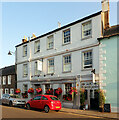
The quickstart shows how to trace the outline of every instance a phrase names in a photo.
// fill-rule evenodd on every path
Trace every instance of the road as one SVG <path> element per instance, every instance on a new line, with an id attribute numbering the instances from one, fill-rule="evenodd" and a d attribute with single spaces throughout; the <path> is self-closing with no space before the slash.
<path id="1" fill-rule="evenodd" d="M 57 112 L 55 111 L 51 111 L 48 113 L 43 112 L 45 111 L 35 110 L 27 110 L 23 108 L 15 107 L 4 106 L 0 105 L 0 106 L 2 109 L 2 118 L 13 118 L 10 120 L 17 120 L 17 118 L 22 118 L 23 120 L 28 119 L 28 120 L 31 119 L 35 120 L 35 118 L 39 118 L 38 119 L 42 118 L 44 120 L 48 120 L 50 118 L 52 120 L 63 120 L 67 118 L 67 120 L 71 119 L 71 120 L 75 119 L 73 120 L 81 120 L 81 119 L 85 120 L 89 119 L 87 120 L 95 120 L 97 119 L 102 120 L 106 120 L 106 119 L 94 116 L 88 116 L 72 113 L 66 113 L 61 111 Z"/>

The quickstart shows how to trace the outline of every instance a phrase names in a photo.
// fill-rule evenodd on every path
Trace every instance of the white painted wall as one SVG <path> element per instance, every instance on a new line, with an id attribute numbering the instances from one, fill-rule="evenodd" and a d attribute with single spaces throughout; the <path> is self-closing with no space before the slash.
<path id="1" fill-rule="evenodd" d="M 91 70 L 83 71 L 82 68 L 82 56 L 81 52 L 85 50 L 92 49 L 93 51 L 93 66 L 96 70 L 96 73 L 100 72 L 99 71 L 99 57 L 98 59 L 99 54 L 99 50 L 98 46 L 93 47 L 91 48 L 70 52 L 72 59 L 72 71 L 69 73 L 62 73 L 63 67 L 62 69 L 63 65 L 62 58 L 63 60 L 63 55 L 66 54 L 66 49 L 72 50 L 73 49 L 81 48 L 82 47 L 86 47 L 98 43 L 97 38 L 99 38 L 101 35 L 101 15 L 99 15 L 92 18 L 82 22 L 76 24 L 69 27 L 68 28 L 70 28 L 71 36 L 71 44 L 66 45 L 62 45 L 63 41 L 63 32 L 66 28 L 53 33 L 54 37 L 54 49 L 50 50 L 47 50 L 47 36 L 40 38 L 40 40 L 41 52 L 34 54 L 34 41 L 27 43 L 27 47 L 28 49 L 27 53 L 28 53 L 27 57 L 23 57 L 23 45 L 17 47 L 17 78 L 18 82 L 22 80 L 24 81 L 29 80 L 30 80 L 30 75 L 29 77 L 30 71 L 30 63 L 31 65 L 31 76 L 34 76 L 34 65 L 35 59 L 37 60 L 43 57 L 43 73 L 46 74 L 47 74 L 47 59 L 49 59 L 49 55 L 53 56 L 55 61 L 55 73 L 54 77 L 59 76 L 57 75 L 64 76 L 74 76 L 78 74 L 84 74 L 82 75 L 89 74 Z M 81 27 L 84 22 L 88 21 L 91 20 L 92 22 L 92 37 L 88 39 L 82 40 L 81 37 Z M 24 78 L 23 77 L 23 73 L 22 69 L 23 67 L 23 63 L 28 63 L 28 77 Z M 29 56 L 29 52 L 31 48 L 31 62 L 28 62 L 30 55 Z M 63 52 L 61 55 L 57 55 L 56 54 L 60 53 Z M 32 77 L 32 79 L 38 79 L 37 77 L 35 78 Z M 20 84 L 19 82 L 18 87 L 20 87 L 19 84 Z M 54 56 L 55 54 L 56 56 Z M 49 75 L 48 77 L 50 77 Z"/>

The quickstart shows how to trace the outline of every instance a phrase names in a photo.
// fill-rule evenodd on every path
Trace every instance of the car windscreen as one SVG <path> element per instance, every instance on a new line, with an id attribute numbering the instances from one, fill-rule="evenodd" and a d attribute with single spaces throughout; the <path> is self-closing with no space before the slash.
<path id="1" fill-rule="evenodd" d="M 18 95 L 10 95 L 11 98 L 20 98 L 20 96 Z"/>
<path id="2" fill-rule="evenodd" d="M 58 100 L 58 98 L 54 97 L 49 97 L 53 100 Z"/>

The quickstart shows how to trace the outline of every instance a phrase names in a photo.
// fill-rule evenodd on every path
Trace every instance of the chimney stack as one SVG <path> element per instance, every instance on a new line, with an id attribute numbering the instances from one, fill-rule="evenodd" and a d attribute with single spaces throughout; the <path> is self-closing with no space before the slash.
<path id="1" fill-rule="evenodd" d="M 102 29 L 102 33 L 103 35 L 103 31 L 108 28 L 109 28 L 109 0 L 102 0 L 101 4 L 102 2 L 102 11 L 101 16 L 102 26 L 103 28 Z"/>
<path id="2" fill-rule="evenodd" d="M 22 42 L 23 43 L 27 41 L 27 37 L 26 39 L 24 35 L 24 39 L 23 37 Z"/>
<path id="3" fill-rule="evenodd" d="M 61 26 L 61 23 L 59 21 L 58 23 L 58 28 L 62 27 Z"/>

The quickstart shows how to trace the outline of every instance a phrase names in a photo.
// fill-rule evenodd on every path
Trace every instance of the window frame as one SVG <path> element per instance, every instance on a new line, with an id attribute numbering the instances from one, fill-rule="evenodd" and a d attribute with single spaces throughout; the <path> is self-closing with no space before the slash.
<path id="1" fill-rule="evenodd" d="M 23 57 L 26 57 L 27 56 L 28 48 L 27 50 L 27 45 L 24 45 L 23 48 Z"/>
<path id="2" fill-rule="evenodd" d="M 93 50 L 92 49 L 88 49 L 90 50 L 82 51 L 82 70 L 91 70 L 93 67 Z M 92 67 L 86 68 L 84 68 L 84 53 L 88 53 L 86 52 L 92 52 Z"/>
<path id="3" fill-rule="evenodd" d="M 62 35 L 63 33 L 63 44 L 61 45 L 66 45 L 71 43 L 71 32 L 71 28 L 66 28 L 68 29 L 63 30 Z M 69 41 L 65 43 L 64 42 L 65 37 L 64 39 L 64 33 L 68 31 L 70 31 L 70 35 L 68 36 L 70 39 L 70 41 Z"/>
<path id="4" fill-rule="evenodd" d="M 23 92 L 26 93 L 27 93 L 28 89 L 28 84 L 23 84 Z M 26 88 L 26 89 L 25 90 L 25 88 Z"/>
<path id="5" fill-rule="evenodd" d="M 54 58 L 50 58 L 48 59 L 47 60 L 47 74 L 53 74 L 55 71 L 55 59 Z M 49 61 L 52 60 L 54 61 L 54 65 L 50 66 L 51 67 L 53 67 L 53 72 L 49 72 L 48 70 L 49 70 Z"/>
<path id="6" fill-rule="evenodd" d="M 37 45 L 39 43 L 40 46 L 40 40 L 38 40 L 34 42 L 34 53 L 38 53 L 42 50 L 38 50 L 39 47 Z M 36 51 L 36 46 L 37 46 L 37 50 Z M 40 49 L 41 49 L 41 48 L 40 47 Z"/>
<path id="7" fill-rule="evenodd" d="M 11 75 L 8 75 L 8 85 L 11 85 L 12 83 Z"/>
<path id="8" fill-rule="evenodd" d="M 62 72 L 65 73 L 73 71 L 72 70 L 72 55 L 70 54 L 67 54 L 63 55 L 62 63 L 63 67 L 61 68 L 63 68 Z M 71 61 L 70 66 L 70 70 L 68 71 L 64 71 L 64 57 L 67 57 L 65 56 L 70 56 L 71 60 L 69 61 Z"/>
<path id="9" fill-rule="evenodd" d="M 88 20 L 88 21 L 82 23 L 81 26 L 81 38 L 82 40 L 87 39 L 92 37 L 92 24 L 92 20 Z M 86 36 L 83 35 L 83 30 L 84 32 L 83 28 L 83 24 L 84 25 L 88 23 L 90 23 L 91 25 L 91 34 Z"/>
<path id="10" fill-rule="evenodd" d="M 41 73 L 41 71 L 37 69 L 38 67 L 38 61 L 35 61 L 34 64 L 34 74 L 35 76 L 39 76 Z"/>
<path id="11" fill-rule="evenodd" d="M 5 94 L 10 94 L 9 93 L 9 90 L 10 89 L 6 88 L 5 89 Z M 6 91 L 7 89 L 8 91 L 8 93 Z"/>
<path id="12" fill-rule="evenodd" d="M 53 34 L 48 36 L 47 37 L 47 50 L 54 49 L 54 35 Z M 52 47 L 49 47 L 49 43 L 52 43 L 53 44 Z M 49 42 L 50 38 L 51 37 L 52 37 L 52 41 Z"/>
<path id="13" fill-rule="evenodd" d="M 28 64 L 23 64 L 23 77 L 27 77 L 28 75 Z M 26 74 L 24 74 L 24 67 L 27 66 L 26 69 Z"/>
<path id="14" fill-rule="evenodd" d="M 71 83 L 65 83 L 65 93 L 66 95 L 69 91 L 70 90 L 71 90 L 71 87 L 74 85 Z M 69 89 L 69 86 L 67 89 L 66 85 L 69 85 L 70 87 Z M 70 86 L 70 85 L 71 85 L 72 86 Z"/>
<path id="15" fill-rule="evenodd" d="M 45 84 L 45 93 L 51 86 L 50 84 Z M 49 85 L 49 86 L 48 85 Z M 48 87 L 47 86 L 48 86 Z"/>
<path id="16" fill-rule="evenodd" d="M 3 77 L 2 81 L 3 79 L 2 83 L 4 84 L 1 85 L 6 85 L 6 76 L 3 76 Z"/>

